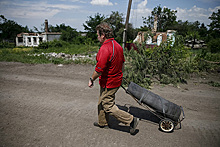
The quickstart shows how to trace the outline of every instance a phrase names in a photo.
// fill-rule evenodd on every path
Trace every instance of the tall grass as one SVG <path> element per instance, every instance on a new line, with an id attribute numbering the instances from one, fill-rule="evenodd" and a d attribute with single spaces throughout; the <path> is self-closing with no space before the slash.
<path id="1" fill-rule="evenodd" d="M 98 45 L 80 45 L 72 44 L 61 41 L 51 41 L 53 42 L 45 43 L 36 48 L 32 47 L 26 47 L 6 48 L 0 48 L 0 61 L 16 62 L 29 63 L 33 64 L 40 63 L 40 64 L 44 63 L 65 64 L 73 63 L 75 61 L 61 58 L 48 58 L 42 54 L 40 53 L 49 53 L 53 52 L 58 53 L 63 53 L 72 55 L 77 54 L 84 54 L 89 55 L 98 51 Z M 93 63 L 92 61 L 86 60 L 80 61 L 82 60 L 77 60 L 76 63 Z M 34 54 L 38 54 L 40 56 L 33 56 Z"/>
<path id="2" fill-rule="evenodd" d="M 188 76 L 192 73 L 198 73 L 204 71 L 216 71 L 220 66 L 219 62 L 220 60 L 220 53 L 215 54 L 208 52 L 204 51 L 200 52 L 196 52 L 189 49 L 180 44 L 180 45 L 171 46 L 168 44 L 164 43 L 161 45 L 152 49 L 146 49 L 145 45 L 138 45 L 138 51 L 133 50 L 133 49 L 129 51 L 125 51 L 126 63 L 125 69 L 124 76 L 127 80 L 132 81 L 144 87 L 149 88 L 153 82 L 157 82 L 163 84 L 169 84 L 171 83 L 175 85 L 178 83 L 187 83 Z"/>

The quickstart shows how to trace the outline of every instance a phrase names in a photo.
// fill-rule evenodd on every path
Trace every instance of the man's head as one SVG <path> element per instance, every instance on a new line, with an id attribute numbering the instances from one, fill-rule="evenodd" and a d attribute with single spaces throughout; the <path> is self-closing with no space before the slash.
<path id="1" fill-rule="evenodd" d="M 113 33 L 112 29 L 108 23 L 104 22 L 96 26 L 97 36 L 98 34 L 98 40 L 102 43 L 107 39 L 112 38 L 113 37 Z"/>

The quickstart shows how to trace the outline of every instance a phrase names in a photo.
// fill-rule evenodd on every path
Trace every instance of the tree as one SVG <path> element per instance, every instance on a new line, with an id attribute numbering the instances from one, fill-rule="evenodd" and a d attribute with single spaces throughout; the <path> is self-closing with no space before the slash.
<path id="1" fill-rule="evenodd" d="M 85 30 L 87 31 L 87 37 L 94 39 L 92 40 L 97 40 L 96 31 L 96 26 L 102 22 L 105 18 L 105 16 L 98 13 L 93 16 L 95 17 L 89 16 L 89 20 L 86 21 L 84 25 L 83 23 L 84 29 Z"/>
<path id="2" fill-rule="evenodd" d="M 220 10 L 219 8 L 217 13 L 213 12 L 211 16 L 209 18 L 212 22 L 208 25 L 210 28 L 210 30 L 215 30 L 219 32 L 220 30 Z"/>
<path id="3" fill-rule="evenodd" d="M 123 20 L 124 22 L 123 13 L 119 13 L 117 10 L 116 12 L 112 11 L 112 13 L 109 17 L 104 20 L 104 21 L 108 23 L 112 26 L 113 32 L 115 38 L 118 42 L 122 42 L 123 31 L 124 27 Z"/>
<path id="4" fill-rule="evenodd" d="M 220 52 L 220 47 L 219 43 L 220 39 L 219 33 L 220 35 L 220 9 L 217 10 L 219 11 L 215 13 L 214 11 L 212 14 L 209 18 L 212 22 L 207 26 L 211 27 L 209 29 L 209 39 L 208 48 L 209 48 L 211 52 L 215 53 L 216 52 Z"/>
<path id="5" fill-rule="evenodd" d="M 207 26 L 211 27 L 209 29 L 209 38 L 210 38 L 209 40 L 217 38 L 220 38 L 219 33 L 220 35 L 220 10 L 219 8 L 218 12 L 215 13 L 214 11 L 211 16 L 209 18 L 212 22 Z"/>
<path id="6" fill-rule="evenodd" d="M 7 20 L 3 15 L 0 15 L 0 32 L 1 30 L 0 37 L 0 41 L 4 41 L 2 40 L 7 41 L 14 42 L 17 34 L 21 33 L 22 32 L 29 32 L 29 30 L 27 26 L 25 27 L 23 27 L 15 22 L 16 21 L 11 20 Z"/>
<path id="7" fill-rule="evenodd" d="M 143 23 L 147 25 L 149 29 L 150 28 L 153 28 L 154 24 L 155 17 L 157 17 L 157 31 L 163 31 L 161 32 L 168 30 L 166 29 L 171 29 L 173 28 L 169 26 L 173 26 L 171 25 L 175 24 L 177 16 L 176 15 L 177 11 L 176 10 L 172 10 L 168 8 L 161 8 L 160 6 L 156 6 L 158 7 L 155 7 L 151 13 L 151 16 L 148 16 L 148 18 L 144 17 L 142 17 L 143 19 Z"/>
<path id="8" fill-rule="evenodd" d="M 207 28 L 204 23 L 202 23 L 199 29 L 199 34 L 201 38 L 201 39 L 206 40 L 207 35 L 208 37 L 208 32 Z"/>
<path id="9" fill-rule="evenodd" d="M 54 26 L 56 27 L 50 25 L 48 29 L 49 29 L 50 32 L 62 32 L 61 39 L 61 40 L 69 42 L 70 42 L 74 41 L 72 40 L 78 37 L 78 31 L 77 33 L 76 29 L 72 28 L 69 26 L 67 26 L 63 23 L 59 25 Z"/>
<path id="10" fill-rule="evenodd" d="M 76 29 L 74 29 L 69 26 L 66 26 L 68 27 L 64 30 L 61 30 L 62 34 L 61 36 L 61 40 L 69 42 L 71 42 L 78 37 L 78 31 L 77 33 Z"/>
<path id="11" fill-rule="evenodd" d="M 137 29 L 134 29 L 131 23 L 128 23 L 127 34 L 127 41 L 132 41 L 136 38 L 138 31 Z M 122 38 L 122 37 L 121 36 L 121 38 Z"/>

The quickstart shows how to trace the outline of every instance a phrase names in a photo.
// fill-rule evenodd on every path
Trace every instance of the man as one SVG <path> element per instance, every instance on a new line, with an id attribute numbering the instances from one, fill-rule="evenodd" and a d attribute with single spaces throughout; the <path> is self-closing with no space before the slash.
<path id="1" fill-rule="evenodd" d="M 108 121 L 109 115 L 111 115 L 121 122 L 128 125 L 130 124 L 130 134 L 134 134 L 138 122 L 137 118 L 127 112 L 120 110 L 115 104 L 115 94 L 118 90 L 122 82 L 122 78 L 123 74 L 122 71 L 123 65 L 125 61 L 123 53 L 123 48 L 112 38 L 113 34 L 111 27 L 106 23 L 102 23 L 96 27 L 98 38 L 99 41 L 102 45 L 99 50 L 96 57 L 97 63 L 94 71 L 89 81 L 88 87 L 92 88 L 93 87 L 93 83 L 99 76 L 100 92 L 100 93 L 98 105 L 98 122 L 94 122 L 94 126 L 97 126 L 101 128 L 109 128 L 108 125 Z"/>

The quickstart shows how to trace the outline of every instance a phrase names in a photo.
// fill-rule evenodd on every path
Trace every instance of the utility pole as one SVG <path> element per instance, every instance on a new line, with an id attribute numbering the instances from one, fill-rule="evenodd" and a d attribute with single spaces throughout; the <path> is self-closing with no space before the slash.
<path id="1" fill-rule="evenodd" d="M 130 12 L 132 1 L 133 0 L 129 0 L 129 2 L 128 6 L 126 19 L 124 32 L 123 33 L 123 49 L 125 49 L 125 47 L 127 39 L 127 31 L 129 20 Z"/>

